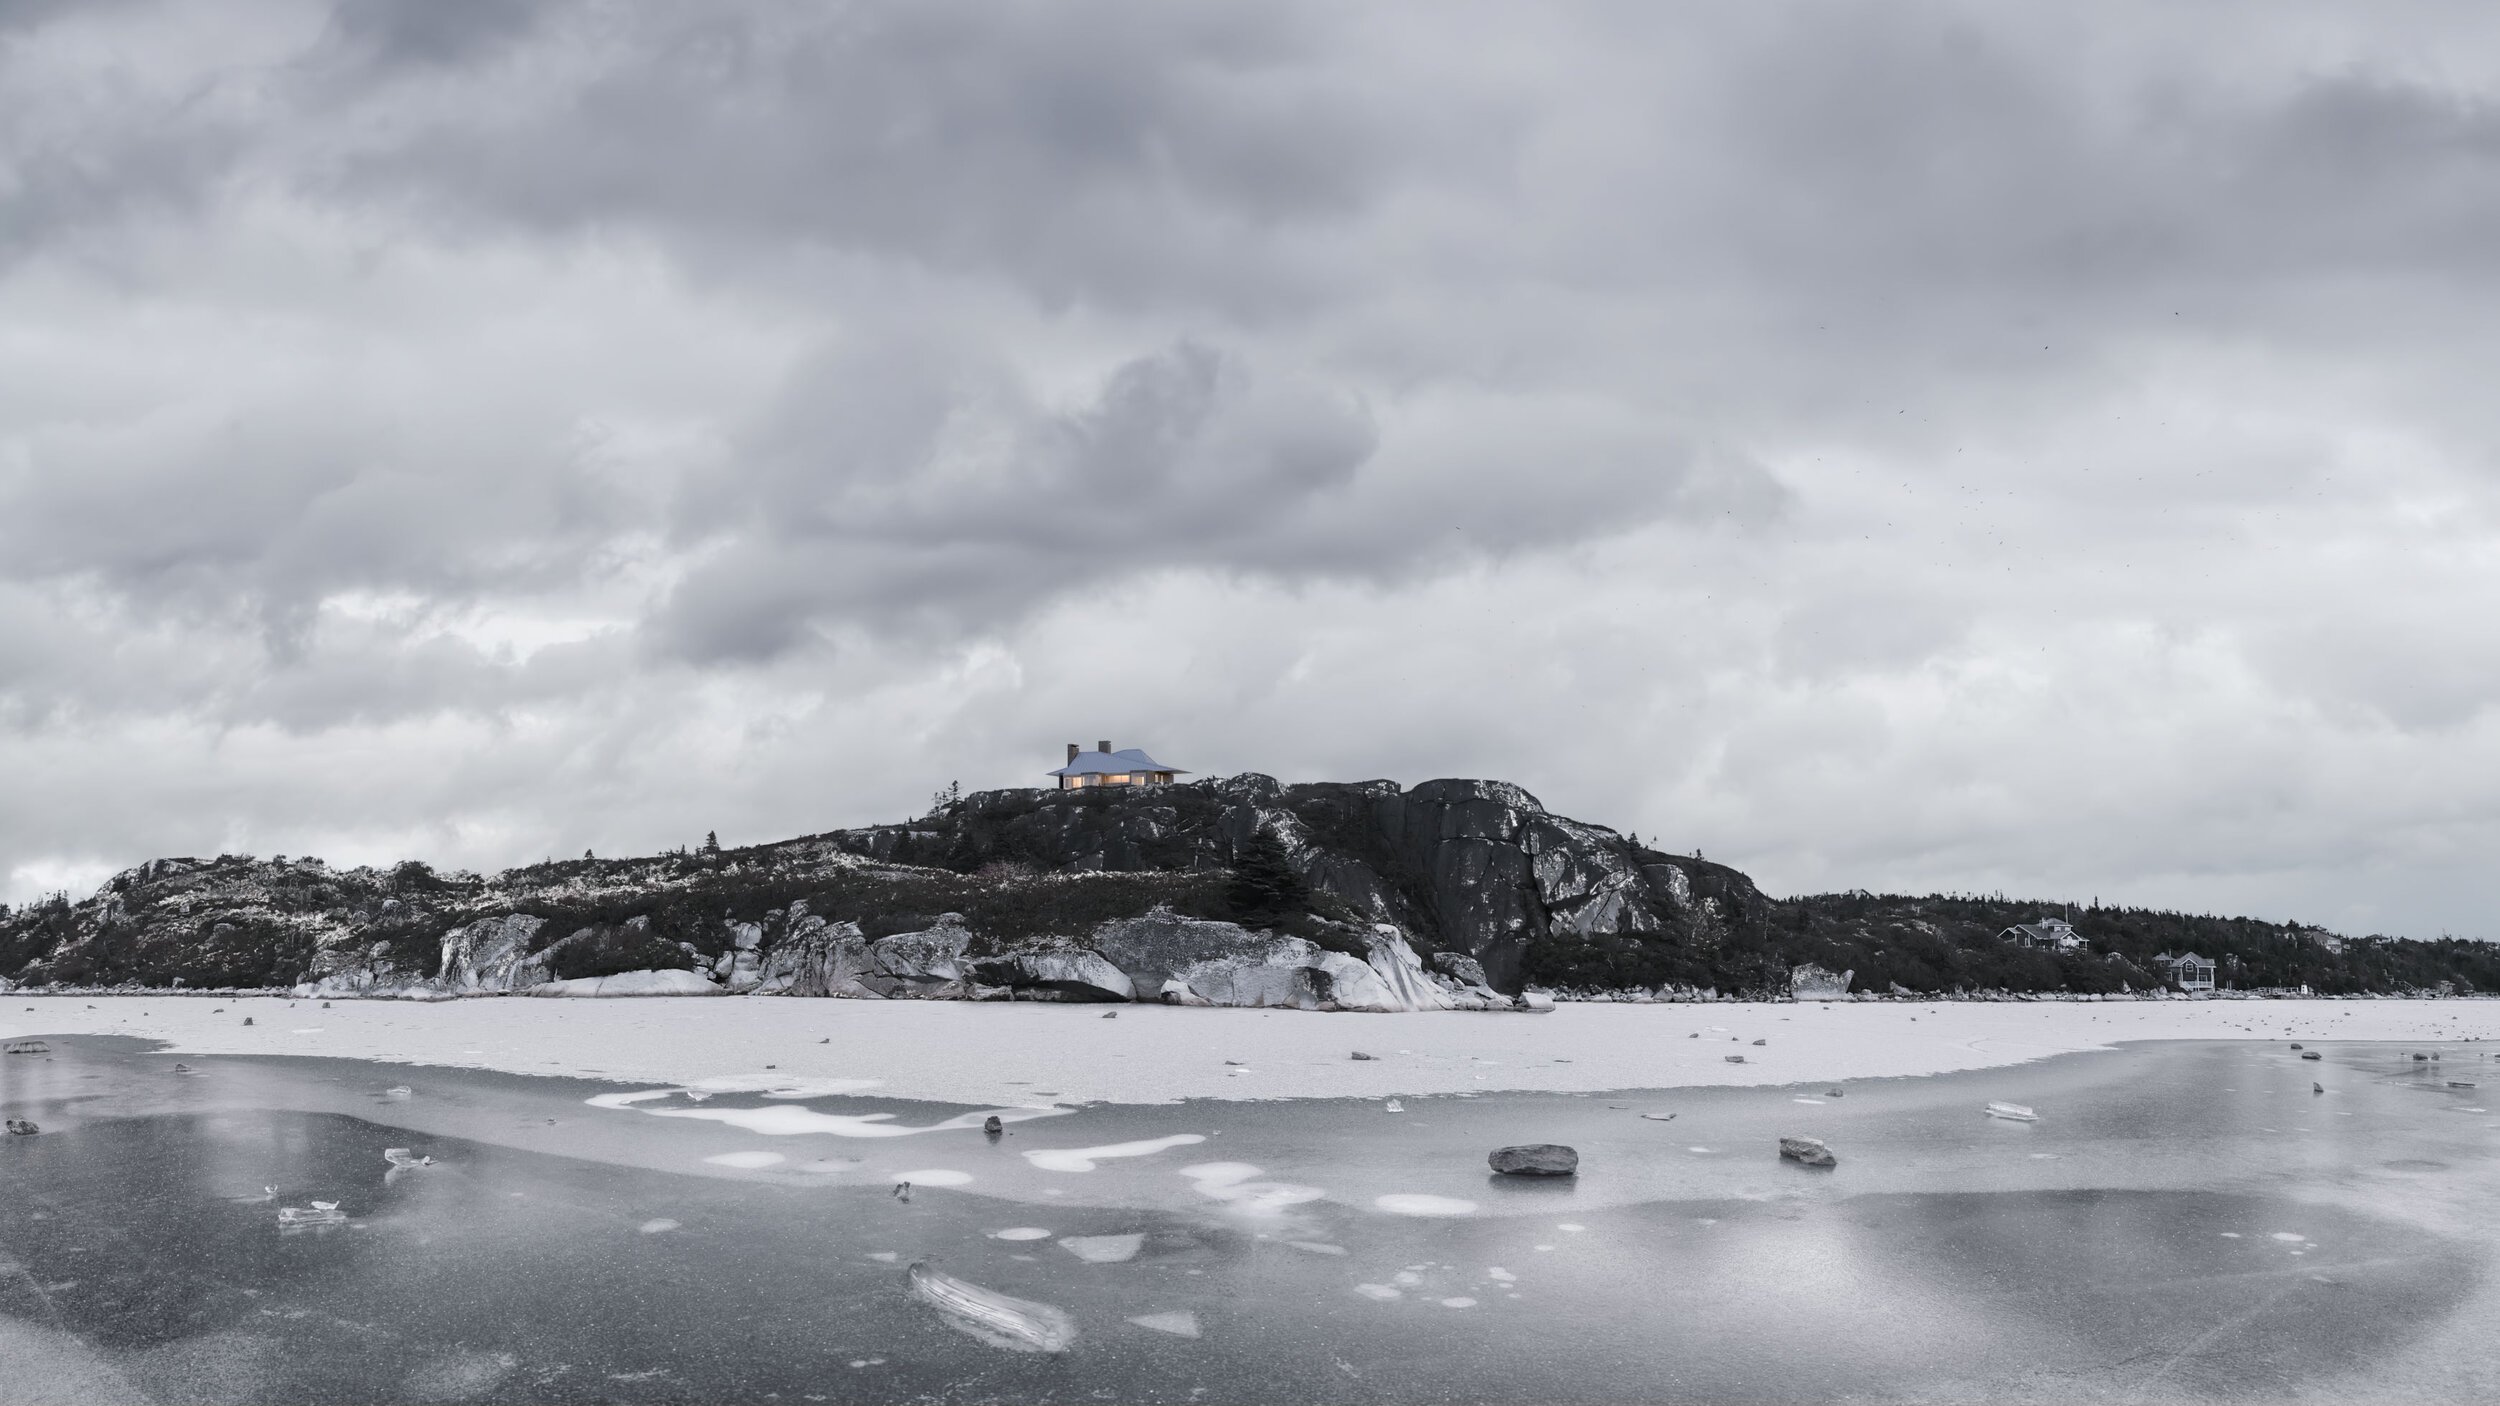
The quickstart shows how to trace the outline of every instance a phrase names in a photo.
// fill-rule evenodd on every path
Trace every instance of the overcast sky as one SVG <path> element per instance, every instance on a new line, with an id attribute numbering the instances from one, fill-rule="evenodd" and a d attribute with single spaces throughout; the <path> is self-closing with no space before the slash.
<path id="1" fill-rule="evenodd" d="M 16 902 L 163 854 L 286 853 L 473 867 L 783 836 L 919 813 L 934 788 L 1036 785 L 1071 740 L 1136 745 L 1199 775 L 1513 779 L 1559 810 L 1745 867 L 1770 891 L 1970 889 L 2298 917 L 2353 931 L 2500 936 L 2500 392 L 2500 12 L 2486 5 L 2235 3 L 1188 4 L 137 3 L 0 0 L 0 896 Z"/>

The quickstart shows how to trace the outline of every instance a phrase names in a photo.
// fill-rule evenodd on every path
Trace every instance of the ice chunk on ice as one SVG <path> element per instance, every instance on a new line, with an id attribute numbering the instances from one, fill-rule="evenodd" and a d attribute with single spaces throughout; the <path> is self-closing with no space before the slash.
<path id="1" fill-rule="evenodd" d="M 402 1170 L 432 1165 L 433 1159 L 429 1156 L 420 1157 L 413 1154 L 410 1148 L 386 1148 L 383 1154 L 387 1163 L 393 1168 Z"/>
<path id="2" fill-rule="evenodd" d="M 1076 1338 L 1075 1324 L 1064 1310 L 1051 1305 L 1001 1294 L 941 1272 L 924 1262 L 914 1263 L 907 1272 L 907 1285 L 913 1296 L 932 1306 L 949 1326 L 993 1347 L 1011 1351 L 1053 1353 L 1066 1351 Z"/>
<path id="3" fill-rule="evenodd" d="M 1354 1292 L 1381 1302 L 1404 1297 L 1401 1289 L 1386 1284 L 1374 1283 L 1359 1283 L 1353 1286 Z"/>
<path id="4" fill-rule="evenodd" d="M 313 1202 L 311 1208 L 285 1207 L 279 1210 L 278 1223 L 283 1227 L 337 1224 L 346 1222 L 348 1217 L 338 1209 L 336 1203 Z"/>
<path id="5" fill-rule="evenodd" d="M 1345 1246 L 1322 1242 L 1294 1240 L 1286 1242 L 1291 1247 L 1311 1253 L 1340 1256 L 1347 1254 Z"/>
<path id="6" fill-rule="evenodd" d="M 1201 1330 L 1193 1311 L 1182 1310 L 1170 1312 L 1137 1316 L 1126 1319 L 1129 1323 L 1156 1331 L 1194 1339 L 1201 1336 Z"/>
<path id="7" fill-rule="evenodd" d="M 1401 1113 L 1405 1111 L 1402 1102 L 1397 1099 L 1393 1098 L 1386 1101 L 1384 1111 L 1390 1113 Z"/>
<path id="8" fill-rule="evenodd" d="M 1472 1297 L 1456 1296 L 1439 1299 L 1441 1306 L 1454 1309 L 1465 1309 L 1477 1306 L 1478 1301 Z"/>
<path id="9" fill-rule="evenodd" d="M 2003 1101 L 1991 1101 L 1985 1107 L 1985 1113 L 1992 1117 L 2012 1121 L 2032 1122 L 2037 1120 L 2036 1112 L 2029 1106 Z"/>
<path id="10" fill-rule="evenodd" d="M 1006 1229 L 990 1232 L 990 1238 L 1007 1241 L 1028 1241 L 1046 1239 L 1052 1234 L 1049 1230 L 1037 1227 L 1012 1227 Z"/>
<path id="11" fill-rule="evenodd" d="M 1142 1249 L 1144 1236 L 1140 1233 L 1084 1237 L 1063 1237 L 1057 1242 L 1064 1248 L 1088 1263 L 1121 1263 L 1133 1259 Z"/>
<path id="12" fill-rule="evenodd" d="M 681 1229 L 681 1223 L 673 1219 L 657 1218 L 642 1223 L 638 1229 L 641 1234 L 658 1234 Z"/>

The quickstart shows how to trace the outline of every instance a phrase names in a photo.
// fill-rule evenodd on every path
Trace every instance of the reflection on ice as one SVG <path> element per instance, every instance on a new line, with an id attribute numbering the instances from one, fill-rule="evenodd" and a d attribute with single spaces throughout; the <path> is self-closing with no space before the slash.
<path id="1" fill-rule="evenodd" d="M 912 1295 L 935 1308 L 948 1325 L 989 1345 L 1011 1351 L 1054 1353 L 1066 1351 L 1076 1337 L 1075 1325 L 1065 1311 L 1051 1305 L 1001 1294 L 936 1270 L 923 1261 L 907 1270 L 907 1284 Z"/>

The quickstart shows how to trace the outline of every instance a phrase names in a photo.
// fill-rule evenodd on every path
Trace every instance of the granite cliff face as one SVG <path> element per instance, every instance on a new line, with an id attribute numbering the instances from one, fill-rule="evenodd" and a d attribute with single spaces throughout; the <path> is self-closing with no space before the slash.
<path id="1" fill-rule="evenodd" d="M 547 988 L 549 994 L 687 988 L 685 980 L 609 982 L 622 972 L 684 971 L 725 992 L 875 998 L 1133 1000 L 1342 1009 L 1511 1008 L 1523 983 L 1705 984 L 1726 965 L 1726 941 L 1759 920 L 1760 896 L 1735 870 L 1637 848 L 1610 830 L 1551 815 L 1520 787 L 1489 781 L 1285 785 L 1248 774 L 1215 783 L 1085 792 L 1010 791 L 975 794 L 906 825 L 868 827 L 744 849 L 542 864 L 491 876 L 437 873 L 414 861 L 390 870 L 334 870 L 316 859 L 162 859 L 122 873 L 84 902 L 53 901 L 0 917 L 0 978 L 24 985 L 308 986 L 324 993 L 439 997 Z M 1234 864 L 1257 833 L 1273 837 L 1311 893 L 1306 911 L 1249 919 L 1226 894 Z"/>
<path id="2" fill-rule="evenodd" d="M 1000 791 L 973 796 L 913 824 L 845 832 L 828 838 L 865 856 L 963 868 L 1006 862 L 1062 871 L 1154 872 L 1224 869 L 1257 828 L 1270 827 L 1314 890 L 1337 900 L 1344 918 L 1395 925 L 1416 938 L 1419 948 L 1473 958 L 1496 988 L 1516 991 L 1523 981 L 1600 981 L 1618 985 L 1708 984 L 1724 973 L 1721 950 L 1733 935 L 1760 928 L 1768 906 L 1747 877 L 1724 866 L 1638 847 L 1610 829 L 1551 814 L 1525 789 L 1500 781 L 1436 780 L 1403 790 L 1388 781 L 1288 786 L 1254 773 L 1215 782 L 1127 792 Z"/>

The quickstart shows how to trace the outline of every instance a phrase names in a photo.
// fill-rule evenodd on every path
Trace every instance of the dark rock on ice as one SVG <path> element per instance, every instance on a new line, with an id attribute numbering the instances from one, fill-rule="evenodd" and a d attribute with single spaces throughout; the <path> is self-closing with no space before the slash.
<path id="1" fill-rule="evenodd" d="M 1779 1143 L 1779 1154 L 1782 1159 L 1795 1162 L 1803 1166 L 1817 1168 L 1831 1168 L 1836 1166 L 1836 1157 L 1825 1143 L 1818 1139 L 1798 1136 L 1782 1136 Z"/>
<path id="2" fill-rule="evenodd" d="M 5 1121 L 5 1132 L 12 1135 L 36 1135 L 39 1131 L 38 1125 L 29 1120 L 10 1118 Z"/>
<path id="3" fill-rule="evenodd" d="M 1367 1053 L 1359 1051 L 1355 1051 L 1351 1053 L 1351 1059 L 1355 1061 L 1375 1061 L 1376 1057 Z"/>
<path id="4" fill-rule="evenodd" d="M 1504 1146 L 1488 1155 L 1488 1162 L 1494 1172 L 1515 1176 L 1555 1177 L 1575 1175 L 1579 1159 L 1576 1150 L 1568 1146 L 1552 1144 Z"/>
<path id="5" fill-rule="evenodd" d="M 983 1130 L 986 1136 L 994 1140 L 1002 1136 L 1004 1131 L 1004 1126 L 1001 1118 L 994 1114 L 986 1117 L 983 1124 Z"/>

